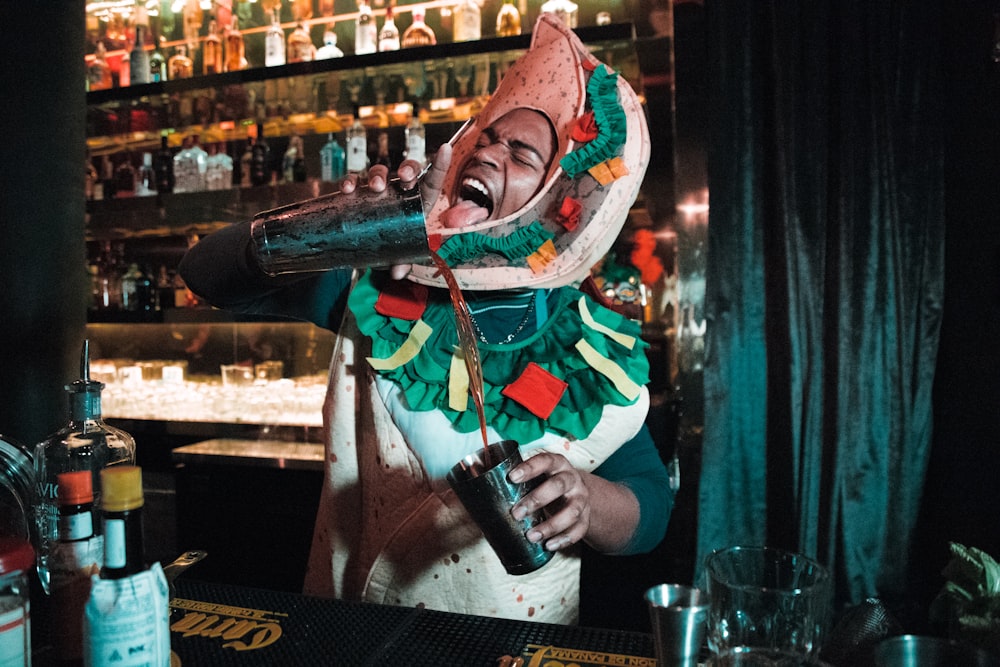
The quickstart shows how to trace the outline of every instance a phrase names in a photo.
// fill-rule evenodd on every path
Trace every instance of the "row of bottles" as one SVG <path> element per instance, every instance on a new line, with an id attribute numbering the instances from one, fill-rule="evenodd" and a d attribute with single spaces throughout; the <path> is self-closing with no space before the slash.
<path id="1" fill-rule="evenodd" d="M 134 313 L 136 317 L 145 317 L 151 319 L 154 313 L 173 308 L 196 307 L 200 305 L 198 299 L 187 287 L 177 272 L 160 263 L 155 275 L 146 262 L 125 259 L 125 243 L 105 241 L 100 244 L 99 253 L 89 261 L 87 267 L 90 289 L 89 311 L 94 314 L 105 313 Z M 187 239 L 190 246 L 197 240 L 197 236 Z"/>
<path id="2" fill-rule="evenodd" d="M 126 154 L 115 166 L 110 155 L 102 155 L 97 168 L 89 158 L 86 162 L 86 197 L 93 200 L 229 189 L 235 187 L 250 187 L 278 183 L 304 182 L 311 176 L 327 182 L 336 181 L 347 173 L 363 173 L 371 163 L 382 163 L 392 167 L 397 166 L 391 157 L 388 130 L 380 130 L 375 139 L 376 155 L 369 155 L 369 131 L 361 121 L 356 105 L 353 123 L 344 132 L 344 145 L 331 132 L 318 152 L 321 171 L 310 174 L 306 164 L 316 164 L 306 153 L 304 138 L 298 135 L 289 136 L 285 151 L 278 156 L 273 152 L 261 124 L 251 129 L 237 160 L 228 151 L 239 152 L 239 148 L 223 142 L 211 142 L 203 149 L 198 133 L 184 137 L 180 150 L 174 152 L 168 145 L 167 134 L 162 136 L 159 151 L 142 153 L 142 161 L 137 167 L 131 154 Z M 401 157 L 425 163 L 425 127 L 415 109 L 403 131 L 404 148 Z"/>
<path id="3" fill-rule="evenodd" d="M 136 6 L 131 20 L 133 36 L 125 58 L 121 60 L 116 77 L 108 59 L 107 49 L 102 40 L 97 42 L 93 58 L 89 59 L 87 71 L 87 90 L 96 90 L 192 77 L 196 72 L 192 49 L 201 48 L 201 65 L 199 74 L 210 75 L 262 65 L 266 67 L 344 56 L 344 51 L 338 46 L 334 20 L 327 24 L 318 47 L 303 22 L 299 21 L 287 35 L 279 17 L 279 4 L 270 11 L 270 23 L 265 34 L 263 62 L 252 63 L 248 60 L 246 44 L 237 13 L 228 16 L 225 27 L 210 13 L 207 32 L 199 39 L 175 45 L 168 59 L 164 54 L 163 37 L 150 30 L 149 18 L 144 7 Z M 421 5 L 407 6 L 412 22 L 402 30 L 398 27 L 395 0 L 390 0 L 380 27 L 369 0 L 358 0 L 358 10 L 354 24 L 354 54 L 359 55 L 437 44 L 436 32 L 426 22 L 426 8 Z M 454 5 L 440 8 L 442 26 L 450 25 L 452 41 L 473 41 L 483 38 L 482 0 L 460 0 Z M 513 0 L 504 0 L 497 14 L 493 34 L 501 37 L 521 34 L 521 11 Z M 576 27 L 578 8 L 572 0 L 548 0 L 540 8 L 541 12 L 554 14 L 571 27 Z"/>

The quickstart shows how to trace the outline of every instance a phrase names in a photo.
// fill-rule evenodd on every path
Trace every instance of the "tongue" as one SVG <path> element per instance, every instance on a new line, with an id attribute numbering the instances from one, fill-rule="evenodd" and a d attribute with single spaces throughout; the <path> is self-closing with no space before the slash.
<path id="1" fill-rule="evenodd" d="M 488 209 L 480 206 L 469 200 L 461 200 L 441 214 L 441 221 L 444 226 L 448 228 L 458 228 L 474 224 L 487 219 L 489 215 Z"/>

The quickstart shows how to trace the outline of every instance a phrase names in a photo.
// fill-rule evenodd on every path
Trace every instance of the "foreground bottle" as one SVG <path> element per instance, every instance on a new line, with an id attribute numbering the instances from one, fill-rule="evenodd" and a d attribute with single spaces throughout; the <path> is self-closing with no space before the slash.
<path id="1" fill-rule="evenodd" d="M 104 557 L 99 576 L 92 577 L 90 596 L 85 607 L 83 621 L 84 664 L 92 666 L 107 665 L 148 665 L 158 667 L 170 666 L 168 587 L 162 568 L 158 562 L 147 568 L 144 558 L 143 529 L 143 495 L 141 469 L 135 466 L 121 466 L 101 471 L 102 509 L 101 514 L 105 538 Z"/>
<path id="2" fill-rule="evenodd" d="M 50 592 L 50 556 L 54 545 L 58 539 L 58 475 L 66 472 L 87 471 L 91 473 L 94 489 L 99 488 L 99 474 L 109 466 L 130 465 L 135 463 L 135 442 L 131 435 L 104 422 L 101 413 L 101 393 L 105 384 L 90 379 L 89 366 L 89 343 L 85 340 L 81 356 L 81 378 L 65 387 L 69 397 L 70 419 L 65 426 L 36 445 L 34 455 L 36 486 L 35 516 L 37 532 L 37 569 L 41 584 L 46 593 Z M 95 494 L 95 506 L 101 507 L 101 494 Z"/>

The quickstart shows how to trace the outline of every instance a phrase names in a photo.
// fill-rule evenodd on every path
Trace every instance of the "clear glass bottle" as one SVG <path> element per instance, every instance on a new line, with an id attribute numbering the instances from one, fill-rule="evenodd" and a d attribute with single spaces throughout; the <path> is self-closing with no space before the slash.
<path id="1" fill-rule="evenodd" d="M 394 16 L 394 2 L 390 2 L 386 10 L 385 19 L 378 38 L 378 51 L 382 52 L 387 51 L 395 51 L 400 49 L 400 33 L 395 23 Z"/>
<path id="2" fill-rule="evenodd" d="M 499 37 L 513 36 L 521 34 L 521 15 L 514 3 L 514 0 L 504 0 L 504 3 L 498 12 L 496 22 L 496 35 Z"/>
<path id="3" fill-rule="evenodd" d="M 316 50 L 315 59 L 319 60 L 326 59 L 343 57 L 344 53 L 337 45 L 337 36 L 331 27 L 324 32 L 323 41 L 323 46 Z"/>
<path id="4" fill-rule="evenodd" d="M 282 163 L 282 180 L 287 183 L 296 182 L 301 182 L 305 180 L 305 176 L 302 138 L 297 135 L 292 135 L 289 140 L 289 144 L 283 156 Z"/>
<path id="5" fill-rule="evenodd" d="M 220 73 L 223 71 L 223 59 L 222 42 L 218 32 L 217 22 L 211 19 L 209 26 L 202 48 L 203 74 L 208 75 Z"/>
<path id="6" fill-rule="evenodd" d="M 142 156 L 142 163 L 139 169 L 136 181 L 136 188 L 135 192 L 136 196 L 151 196 L 155 194 L 155 189 L 156 185 L 155 178 L 155 173 L 153 167 L 153 154 L 145 151 Z"/>
<path id="7" fill-rule="evenodd" d="M 91 472 L 94 488 L 99 488 L 99 475 L 103 469 L 113 466 L 135 464 L 135 442 L 131 435 L 104 422 L 101 413 L 101 393 L 105 384 L 90 379 L 89 364 L 89 342 L 85 340 L 81 355 L 81 378 L 66 386 L 69 400 L 70 419 L 66 425 L 36 445 L 34 451 L 36 490 L 35 514 L 37 543 L 36 561 L 39 578 L 45 592 L 49 594 L 51 581 L 49 562 L 54 542 L 58 539 L 58 474 L 83 470 Z M 100 493 L 95 495 L 95 506 L 101 507 Z"/>
<path id="8" fill-rule="evenodd" d="M 295 28 L 289 35 L 287 41 L 287 62 L 309 62 L 314 59 L 315 47 L 308 32 L 305 28 L 302 23 L 298 23 Z"/>
<path id="9" fill-rule="evenodd" d="M 322 147 L 320 152 L 321 166 L 321 180 L 327 182 L 333 182 L 341 178 L 346 172 L 346 153 L 340 143 L 335 139 L 333 134 L 329 132 L 327 143 Z"/>
<path id="10" fill-rule="evenodd" d="M 355 26 L 355 54 L 359 55 L 375 53 L 377 49 L 377 26 L 370 6 L 368 0 L 358 0 L 358 15 Z"/>
<path id="11" fill-rule="evenodd" d="M 248 62 L 245 55 L 245 43 L 244 38 L 239 28 L 239 21 L 238 16 L 234 14 L 228 31 L 225 36 L 225 71 L 236 71 L 243 70 L 248 68 Z"/>
<path id="12" fill-rule="evenodd" d="M 187 54 L 187 47 L 183 45 L 178 45 L 173 56 L 168 61 L 168 78 L 171 80 L 190 78 L 193 76 L 193 63 L 191 59 Z"/>
<path id="13" fill-rule="evenodd" d="M 369 161 L 367 150 L 367 131 L 361 121 L 358 107 L 355 106 L 353 124 L 346 129 L 346 165 L 347 173 L 362 175 L 367 172 Z"/>
<path id="14" fill-rule="evenodd" d="M 150 82 L 158 82 L 168 80 L 168 68 L 166 60 L 162 52 L 159 39 L 154 39 L 154 46 L 149 58 Z"/>
<path id="15" fill-rule="evenodd" d="M 419 116 L 419 108 L 415 103 L 413 112 L 404 131 L 406 150 L 406 158 L 418 161 L 422 165 L 426 163 L 426 133 L 425 128 Z"/>
<path id="16" fill-rule="evenodd" d="M 286 64 L 285 43 L 285 37 L 284 32 L 279 19 L 278 10 L 277 8 L 272 11 L 272 22 L 266 33 L 265 40 L 265 66 L 279 66 Z"/>
<path id="17" fill-rule="evenodd" d="M 461 0 L 455 7 L 453 11 L 454 30 L 453 37 L 454 41 L 475 41 L 481 39 L 481 26 L 482 22 L 480 1 L 476 0 Z"/>
<path id="18" fill-rule="evenodd" d="M 223 190 L 228 189 L 232 186 L 233 170 L 233 158 L 225 151 L 225 144 L 211 144 L 208 154 L 206 168 L 206 190 Z"/>
<path id="19" fill-rule="evenodd" d="M 412 11 L 413 22 L 404 30 L 401 40 L 401 48 L 407 48 L 421 46 L 431 46 L 437 43 L 436 36 L 432 28 L 425 23 L 426 9 L 422 6 L 415 6 Z"/>
<path id="20" fill-rule="evenodd" d="M 149 83 L 151 79 L 150 66 L 150 56 L 145 47 L 145 34 L 148 26 L 138 23 L 135 27 L 135 39 L 129 55 L 129 81 L 130 85 L 135 85 Z"/>
<path id="21" fill-rule="evenodd" d="M 570 0 L 547 0 L 541 7 L 541 12 L 555 15 L 558 18 L 569 28 L 577 28 L 578 5 Z"/>
<path id="22" fill-rule="evenodd" d="M 94 59 L 88 67 L 87 75 L 88 89 L 92 91 L 97 90 L 110 89 L 113 85 L 112 73 L 109 65 L 106 59 L 106 48 L 102 42 L 98 42 L 96 47 Z"/>

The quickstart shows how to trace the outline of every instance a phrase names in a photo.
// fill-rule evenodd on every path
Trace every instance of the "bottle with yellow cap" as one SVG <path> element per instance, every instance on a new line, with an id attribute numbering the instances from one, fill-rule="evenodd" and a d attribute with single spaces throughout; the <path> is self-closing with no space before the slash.
<path id="1" fill-rule="evenodd" d="M 101 470 L 101 480 L 103 497 L 104 559 L 100 574 L 102 579 L 118 579 L 145 571 L 142 510 L 144 503 L 141 470 L 138 466 L 118 466 Z"/>

